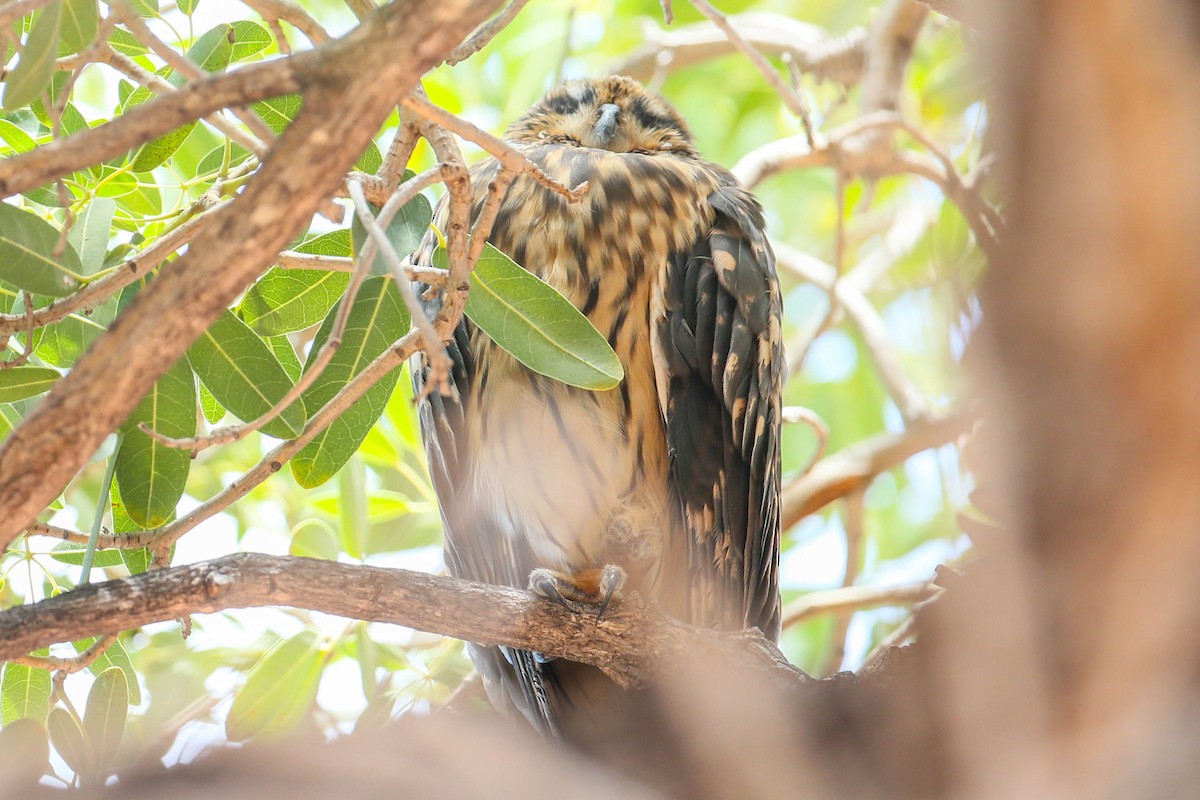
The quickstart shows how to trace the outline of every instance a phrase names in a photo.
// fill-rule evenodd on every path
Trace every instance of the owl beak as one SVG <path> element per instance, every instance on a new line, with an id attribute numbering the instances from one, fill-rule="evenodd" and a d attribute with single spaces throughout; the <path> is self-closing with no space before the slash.
<path id="1" fill-rule="evenodd" d="M 620 112 L 620 108 L 617 104 L 607 103 L 599 106 L 600 116 L 594 128 L 594 135 L 599 144 L 607 144 L 613 139 L 617 128 L 617 118 Z"/>

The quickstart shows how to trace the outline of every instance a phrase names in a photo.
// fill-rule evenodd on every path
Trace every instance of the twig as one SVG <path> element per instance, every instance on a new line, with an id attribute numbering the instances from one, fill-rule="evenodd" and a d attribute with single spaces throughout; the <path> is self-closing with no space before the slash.
<path id="1" fill-rule="evenodd" d="M 114 633 L 102 636 L 82 653 L 72 657 L 21 655 L 6 659 L 6 661 L 31 667 L 49 670 L 63 674 L 72 674 L 87 668 L 109 649 L 118 640 L 118 634 Z"/>
<path id="2" fill-rule="evenodd" d="M 213 75 L 180 91 L 165 93 L 124 113 L 115 119 L 97 127 L 79 131 L 67 139 L 59 140 L 0 162 L 0 196 L 10 196 L 48 183 L 60 176 L 123 154 L 136 146 L 225 107 L 302 91 L 308 81 L 317 77 L 321 63 L 312 51 L 282 59 L 249 65 L 239 70 Z"/>
<path id="3" fill-rule="evenodd" d="M 875 666 L 887 651 L 911 637 L 916 624 L 917 618 L 915 614 L 911 614 L 895 629 L 876 645 L 865 658 L 860 670 L 865 672 Z"/>
<path id="4" fill-rule="evenodd" d="M 744 39 L 759 51 L 772 55 L 788 55 L 800 69 L 820 80 L 830 80 L 846 87 L 858 83 L 863 69 L 865 29 L 858 28 L 838 37 L 817 26 L 776 14 L 748 13 L 731 17 L 730 21 Z M 725 34 L 712 23 L 703 22 L 672 30 L 664 30 L 648 24 L 642 34 L 646 44 L 629 57 L 613 66 L 610 72 L 628 75 L 646 83 L 651 82 L 662 73 L 678 70 L 735 52 L 736 48 Z"/>
<path id="5" fill-rule="evenodd" d="M 105 42 L 96 55 L 96 61 L 110 66 L 140 85 L 160 95 L 179 91 L 174 86 L 161 76 L 147 70 L 126 55 L 117 51 Z M 204 120 L 232 140 L 261 156 L 266 153 L 266 147 L 261 141 L 231 123 L 216 112 L 203 117 Z"/>
<path id="6" fill-rule="evenodd" d="M 29 360 L 34 350 L 34 334 L 35 328 L 32 298 L 28 292 L 23 291 L 23 316 L 26 322 L 26 345 L 24 349 L 15 359 L 0 361 L 0 370 L 21 366 Z M 7 341 L 3 344 L 7 347 Z"/>
<path id="7" fill-rule="evenodd" d="M 133 8 L 128 0 L 114 0 L 113 4 L 121 21 L 139 40 L 174 69 L 175 73 L 190 82 L 196 82 L 205 79 L 209 74 L 186 56 L 168 45 L 152 32 L 146 22 Z M 259 116 L 244 106 L 231 106 L 231 110 L 249 129 L 260 140 L 248 149 L 260 155 L 264 154 L 270 145 L 276 138 L 274 133 Z"/>
<path id="8" fill-rule="evenodd" d="M 787 529 L 804 517 L 819 510 L 837 498 L 845 496 L 858 487 L 865 487 L 876 475 L 902 463 L 915 454 L 947 443 L 970 430 L 975 418 L 971 413 L 957 412 L 939 416 L 932 416 L 913 425 L 903 432 L 880 434 L 860 441 L 826 457 L 815 465 L 807 474 L 787 480 L 783 489 L 781 516 L 783 529 Z"/>
<path id="9" fill-rule="evenodd" d="M 401 103 L 431 122 L 478 145 L 498 160 L 503 168 L 529 176 L 541 185 L 562 196 L 572 203 L 580 201 L 587 189 L 587 182 L 570 188 L 551 178 L 514 146 L 433 104 L 426 98 L 416 94 L 412 94 L 402 99 Z"/>
<path id="10" fill-rule="evenodd" d="M 828 426 L 815 411 L 801 406 L 787 406 L 782 409 L 782 422 L 792 424 L 802 423 L 809 426 L 817 436 L 817 444 L 809 461 L 797 474 L 802 475 L 807 474 L 823 456 L 827 445 L 830 431 Z"/>
<path id="11" fill-rule="evenodd" d="M 481 25 L 468 39 L 453 50 L 447 57 L 445 63 L 452 66 L 458 64 L 483 48 L 502 30 L 512 21 L 529 0 L 510 0 L 509 4 L 495 17 Z"/>
<path id="12" fill-rule="evenodd" d="M 753 45 L 749 42 L 736 30 L 727 17 L 706 0 L 691 0 L 693 6 L 724 32 L 732 44 L 745 55 L 759 71 L 793 114 L 802 119 L 807 115 L 807 108 L 802 98 L 780 76 L 778 72 Z"/>
<path id="13" fill-rule="evenodd" d="M 310 269 L 348 273 L 353 272 L 355 262 L 352 258 L 301 253 L 293 251 L 282 251 L 276 259 L 276 266 L 286 269 Z M 408 264 L 405 269 L 410 280 L 438 287 L 445 284 L 448 274 L 447 270 L 434 267 Z"/>
<path id="14" fill-rule="evenodd" d="M 846 559 L 842 584 L 843 589 L 853 587 L 862 566 L 865 533 L 863 524 L 865 495 L 865 486 L 860 486 L 848 493 L 845 500 L 846 513 L 844 523 L 846 546 Z M 846 646 L 846 641 L 851 615 L 850 610 L 843 608 L 833 612 L 835 619 L 831 639 L 832 645 L 826 656 L 822 674 L 829 675 L 838 671 L 844 659 Z"/>
<path id="15" fill-rule="evenodd" d="M 781 242 L 772 242 L 779 267 L 819 286 L 829 292 L 836 292 L 840 307 L 856 326 L 885 387 L 906 421 L 911 424 L 927 416 L 930 411 L 925 398 L 905 370 L 895 346 L 879 313 L 862 291 L 861 285 L 874 280 L 876 267 L 873 262 L 866 260 L 841 280 L 836 280 L 836 268 Z"/>
<path id="16" fill-rule="evenodd" d="M 33 312 L 34 327 L 42 327 L 62 320 L 74 313 L 96 307 L 139 278 L 146 275 L 200 233 L 230 201 L 226 201 L 164 234 L 102 277 L 89 283 L 71 295 Z M 20 331 L 25 323 L 24 315 L 0 314 L 0 336 Z"/>
<path id="17" fill-rule="evenodd" d="M 0 28 L 7 28 L 10 23 L 25 16 L 50 3 L 53 0 L 13 0 L 0 6 Z"/>
<path id="18" fill-rule="evenodd" d="M 306 10 L 289 0 L 241 0 L 244 4 L 250 7 L 266 20 L 284 20 L 303 33 L 313 46 L 318 46 L 329 41 L 331 37 L 321 24 L 308 14 Z"/>
<path id="19" fill-rule="evenodd" d="M 388 239 L 385 231 L 369 206 L 360 183 L 351 181 L 348 186 L 357 215 L 380 254 L 387 263 L 411 316 L 413 326 L 421 334 L 425 352 L 430 364 L 430 377 L 424 391 L 429 391 L 435 387 L 449 389 L 448 380 L 452 364 L 444 345 L 438 336 L 414 292 L 406 271 L 406 265 Z M 372 254 L 364 253 L 361 260 L 366 264 L 370 263 Z"/>
<path id="20" fill-rule="evenodd" d="M 888 587 L 872 587 L 852 586 L 807 593 L 783 608 L 782 624 L 785 629 L 818 616 L 839 611 L 855 611 L 884 606 L 909 606 L 929 599 L 941 590 L 927 581 L 905 585 Z"/>

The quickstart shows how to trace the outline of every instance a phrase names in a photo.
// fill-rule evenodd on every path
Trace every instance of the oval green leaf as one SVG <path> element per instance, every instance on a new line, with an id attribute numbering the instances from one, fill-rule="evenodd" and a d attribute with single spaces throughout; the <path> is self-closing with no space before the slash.
<path id="1" fill-rule="evenodd" d="M 277 134 L 281 134 L 295 118 L 301 108 L 302 98 L 297 94 L 288 94 L 253 103 L 251 107 L 267 124 Z M 353 168 L 373 175 L 382 163 L 382 155 L 373 140 Z"/>
<path id="2" fill-rule="evenodd" d="M 257 332 L 265 336 L 272 336 L 303 330 L 321 321 L 342 295 L 349 281 L 349 273 L 323 270 L 289 269 L 274 267 L 250 288 L 238 309 L 239 316 Z M 350 234 L 345 229 L 326 233 L 304 242 L 295 248 L 297 252 L 315 255 L 350 256 Z"/>
<path id="3" fill-rule="evenodd" d="M 141 694 L 136 674 L 129 654 L 120 639 L 116 639 L 99 657 L 88 666 L 89 672 L 98 677 L 109 668 L 118 668 L 124 673 L 128 690 L 128 704 L 138 706 L 141 702 Z M 73 646 L 78 653 L 83 653 L 99 639 L 93 637 L 72 642 Z"/>
<path id="4" fill-rule="evenodd" d="M 4 155 L 28 152 L 36 147 L 36 142 L 28 133 L 7 119 L 0 119 L 0 137 L 8 146 Z"/>
<path id="5" fill-rule="evenodd" d="M 220 404 L 243 420 L 252 421 L 270 410 L 294 385 L 269 345 L 227 309 L 189 348 L 187 356 L 192 368 Z M 281 439 L 293 438 L 301 432 L 307 419 L 305 402 L 297 401 L 260 429 L 263 433 Z"/>
<path id="6" fill-rule="evenodd" d="M 3 677 L 0 681 L 0 724 L 6 726 L 16 720 L 26 718 L 44 722 L 50 709 L 51 681 L 50 671 L 10 662 L 5 665 Z"/>
<path id="7" fill-rule="evenodd" d="M 214 425 L 224 418 L 227 412 L 212 395 L 205 385 L 201 382 L 199 396 L 201 409 L 207 422 Z"/>
<path id="8" fill-rule="evenodd" d="M 266 653 L 250 672 L 246 682 L 236 694 L 226 722 L 226 735 L 232 742 L 280 735 L 294 730 L 303 719 L 315 699 L 321 672 L 325 662 L 325 654 L 317 635 L 309 630 L 279 642 Z"/>
<path id="9" fill-rule="evenodd" d="M 61 377 L 58 371 L 44 367 L 20 366 L 0 371 L 0 402 L 12 402 L 41 394 L 49 390 L 53 383 Z"/>
<path id="10" fill-rule="evenodd" d="M 105 328 L 89 318 L 73 314 L 63 320 L 45 327 L 35 349 L 35 354 L 41 359 L 52 366 L 66 368 L 72 366 L 94 341 L 104 332 Z"/>
<path id="11" fill-rule="evenodd" d="M 60 237 L 59 229 L 37 216 L 6 203 L 0 203 L 0 264 L 3 264 L 4 280 L 11 285 L 33 293 L 56 297 L 68 296 L 80 286 L 81 267 L 77 253 L 68 243 L 59 257 L 53 256 Z"/>
<path id="12" fill-rule="evenodd" d="M 103 771 L 109 767 L 115 757 L 123 735 L 129 707 L 127 678 L 123 670 L 115 665 L 104 670 L 95 680 L 88 695 L 84 717 L 84 728 L 94 756 L 96 768 Z"/>
<path id="13" fill-rule="evenodd" d="M 273 41 L 270 32 L 263 26 L 256 22 L 245 20 L 230 23 L 233 30 L 231 62 L 239 62 L 251 58 L 270 47 Z"/>
<path id="14" fill-rule="evenodd" d="M 11 112 L 34 101 L 49 83 L 53 75 L 59 40 L 62 11 L 62 0 L 56 0 L 44 8 L 34 19 L 33 25 L 17 63 L 7 76 L 4 89 L 3 110 Z"/>
<path id="15" fill-rule="evenodd" d="M 94 40 L 98 33 L 99 14 L 97 0 L 62 0 L 61 43 L 60 55 L 67 55 L 80 52 Z"/>
<path id="16" fill-rule="evenodd" d="M 432 215 L 432 209 L 428 200 L 422 195 L 418 195 L 397 211 L 385 230 L 386 237 L 401 258 L 415 250 L 428 230 Z M 361 253 L 367 240 L 367 232 L 358 215 L 354 214 L 351 226 L 351 239 L 355 256 Z M 368 269 L 373 275 L 390 275 L 390 270 L 382 256 L 377 251 L 376 255 Z M 372 211 L 377 215 L 381 208 L 371 205 Z"/>
<path id="17" fill-rule="evenodd" d="M 505 350 L 531 370 L 569 385 L 591 390 L 608 390 L 618 385 L 625 375 L 620 360 L 604 337 L 576 307 L 554 289 L 489 244 L 480 258 L 470 278 L 471 288 L 465 311 L 468 317 Z M 435 264 L 445 269 L 447 265 L 445 251 L 439 248 L 434 258 Z"/>
<path id="18" fill-rule="evenodd" d="M 50 554 L 53 559 L 62 563 L 78 566 L 82 565 L 86 549 L 84 545 L 73 542 L 60 542 L 51 550 Z M 119 566 L 123 563 L 118 551 L 113 549 L 103 550 L 97 549 L 94 555 L 93 568 L 106 568 Z"/>
<path id="19" fill-rule="evenodd" d="M 159 378 L 149 392 L 143 397 L 122 426 L 123 437 L 117 454 L 116 479 L 126 512 L 135 523 L 143 528 L 155 528 L 170 520 L 183 493 L 191 462 L 188 452 L 160 444 L 138 428 L 138 423 L 145 422 L 156 431 L 174 438 L 194 437 L 196 428 L 196 402 L 194 378 L 186 360 L 181 359 Z"/>
<path id="20" fill-rule="evenodd" d="M 116 204 L 112 199 L 104 197 L 95 197 L 78 213 L 68 234 L 68 240 L 78 255 L 83 275 L 91 275 L 102 267 L 107 250 Z"/>
<path id="21" fill-rule="evenodd" d="M 28 796 L 34 796 L 32 788 L 41 776 L 51 770 L 49 763 L 49 738 L 44 722 L 31 719 L 19 719 L 0 728 L 0 775 L 4 776 L 6 785 L 13 796 L 25 796 L 18 793 L 27 786 Z"/>
<path id="22" fill-rule="evenodd" d="M 355 376 L 410 328 L 409 316 L 395 283 L 390 277 L 374 277 L 364 281 L 352 306 L 342 344 L 322 373 L 304 395 L 305 406 L 315 413 Z M 312 488 L 330 479 L 351 457 L 383 412 L 401 371 L 397 368 L 385 376 L 345 411 L 291 460 L 293 475 L 301 486 Z M 328 315 L 314 340 L 306 366 L 307 370 L 329 334 L 340 303 Z"/>
<path id="23" fill-rule="evenodd" d="M 91 751 L 82 729 L 73 715 L 64 708 L 56 706 L 49 714 L 47 725 L 50 740 L 53 744 L 55 749 L 71 769 L 80 774 L 89 774 L 94 771 Z"/>

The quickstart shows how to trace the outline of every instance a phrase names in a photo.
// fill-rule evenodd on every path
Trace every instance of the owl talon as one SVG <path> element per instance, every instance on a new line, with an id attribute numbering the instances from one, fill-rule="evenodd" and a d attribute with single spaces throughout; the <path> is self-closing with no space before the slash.
<path id="1" fill-rule="evenodd" d="M 613 599 L 618 599 L 626 580 L 625 570 L 618 565 L 607 565 L 601 568 L 585 570 L 574 574 L 560 572 L 545 568 L 534 569 L 530 574 L 529 589 L 576 613 L 585 613 L 596 607 L 596 618 L 601 620 Z"/>

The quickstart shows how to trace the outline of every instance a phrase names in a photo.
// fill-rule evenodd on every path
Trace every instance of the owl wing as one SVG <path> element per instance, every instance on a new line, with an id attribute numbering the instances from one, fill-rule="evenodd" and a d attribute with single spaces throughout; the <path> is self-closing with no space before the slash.
<path id="1" fill-rule="evenodd" d="M 780 320 L 781 307 L 773 254 L 765 237 L 761 208 L 728 171 L 715 167 L 719 186 L 707 199 L 716 215 L 711 229 L 702 233 L 689 249 L 673 254 L 660 276 L 663 312 L 655 323 L 655 371 L 666 424 L 672 490 L 682 511 L 686 536 L 688 601 L 693 623 L 728 628 L 757 627 L 774 640 L 780 625 L 778 581 L 780 498 L 780 400 L 783 366 Z"/>
<path id="2" fill-rule="evenodd" d="M 448 569 L 455 576 L 495 585 L 524 587 L 535 561 L 523 544 L 524 540 L 490 528 L 490 515 L 475 513 L 465 487 L 471 473 L 472 450 L 467 438 L 469 399 L 476 380 L 476 367 L 471 340 L 475 327 L 463 316 L 445 347 L 452 363 L 449 394 L 433 391 L 419 403 L 418 416 L 431 477 L 439 500 L 445 534 L 445 558 Z M 470 644 L 471 654 L 494 706 L 506 710 L 517 710 L 548 734 L 558 733 L 542 666 L 531 652 Z M 479 213 L 487 186 L 498 170 L 498 163 L 488 160 L 472 168 L 472 184 L 476 196 L 472 217 Z M 428 379 L 429 361 L 423 352 L 414 356 L 410 363 L 414 392 L 419 398 Z M 413 255 L 413 264 L 431 265 L 438 238 L 430 230 Z M 449 211 L 444 198 L 434 213 L 434 224 L 444 231 Z M 432 320 L 439 309 L 440 297 L 426 302 L 426 315 Z M 418 284 L 417 295 L 421 297 L 426 287 Z"/>

